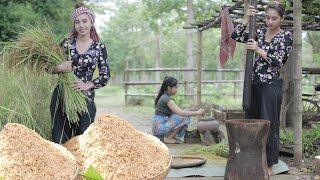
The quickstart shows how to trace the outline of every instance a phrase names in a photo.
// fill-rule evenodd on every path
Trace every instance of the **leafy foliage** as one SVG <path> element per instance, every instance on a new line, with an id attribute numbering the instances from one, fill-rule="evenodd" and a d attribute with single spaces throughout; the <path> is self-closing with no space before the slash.
<path id="1" fill-rule="evenodd" d="M 74 6 L 75 0 L 58 0 L 53 3 L 49 0 L 28 0 L 24 1 L 20 0 L 2 0 L 0 8 L 0 20 L 1 18 L 0 27 L 0 41 L 7 41 L 15 38 L 20 30 L 20 27 L 29 24 L 33 24 L 38 22 L 41 20 L 46 19 L 50 24 L 54 25 L 54 32 L 64 37 L 69 30 L 71 26 L 70 18 L 70 14 Z"/>
<path id="2" fill-rule="evenodd" d="M 122 72 L 127 60 L 129 63 L 129 67 L 155 67 L 156 36 L 160 34 L 161 38 L 161 62 L 160 67 L 184 67 L 186 64 L 186 30 L 184 29 L 186 18 L 186 2 L 180 0 L 176 1 L 168 0 L 162 1 L 145 0 L 138 2 L 129 3 L 120 1 L 116 3 L 117 8 L 114 11 L 114 15 L 109 22 L 106 23 L 102 33 L 102 39 L 109 44 L 110 59 L 112 68 L 115 72 Z M 205 66 L 216 67 L 218 60 L 220 30 L 214 29 L 205 32 L 203 45 L 204 53 L 204 60 Z M 219 10 L 220 6 L 224 1 L 219 2 L 200 0 L 194 2 L 195 20 L 198 21 L 210 18 L 215 10 Z M 194 52 L 196 52 L 196 36 L 194 36 Z M 234 61 L 237 64 L 242 63 Z"/>
<path id="3" fill-rule="evenodd" d="M 304 21 L 316 22 L 316 17 L 315 15 L 319 14 L 320 8 L 320 0 L 302 0 L 302 4 L 303 12 L 304 13 L 312 15 L 313 16 L 304 16 L 302 17 Z M 292 11 L 293 7 L 293 0 L 281 0 L 281 2 L 285 7 L 286 11 Z"/>
<path id="4" fill-rule="evenodd" d="M 303 148 L 303 152 L 306 157 L 311 157 L 316 154 L 318 150 L 319 152 L 320 142 L 320 125 L 316 126 L 318 127 L 308 130 L 303 130 L 302 136 Z M 294 132 L 291 130 L 287 130 L 285 131 L 281 131 L 280 134 L 280 141 L 282 144 L 289 145 L 293 145 L 294 143 Z"/>

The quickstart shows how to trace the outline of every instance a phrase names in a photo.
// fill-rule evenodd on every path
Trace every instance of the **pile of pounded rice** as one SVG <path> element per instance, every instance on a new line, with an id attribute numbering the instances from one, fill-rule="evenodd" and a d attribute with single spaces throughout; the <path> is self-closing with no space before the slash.
<path id="1" fill-rule="evenodd" d="M 0 177 L 4 177 L 5 180 L 69 180 L 73 179 L 77 174 L 77 164 L 74 156 L 62 146 L 51 142 L 44 139 L 34 131 L 22 125 L 8 122 L 0 133 Z"/>
<path id="2" fill-rule="evenodd" d="M 91 124 L 84 134 L 73 138 L 63 145 L 74 154 L 82 170 L 86 169 L 91 165 L 99 171 L 105 179 L 147 179 L 153 177 L 168 168 L 171 158 L 167 147 L 155 137 L 146 134 L 137 130 L 126 121 L 116 116 L 108 115 L 102 115 L 96 119 L 94 123 Z"/>

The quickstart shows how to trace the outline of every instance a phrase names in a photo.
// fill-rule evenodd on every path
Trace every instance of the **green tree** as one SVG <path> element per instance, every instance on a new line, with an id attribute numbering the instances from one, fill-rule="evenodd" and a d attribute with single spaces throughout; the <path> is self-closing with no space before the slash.
<path id="1" fill-rule="evenodd" d="M 51 24 L 55 33 L 60 37 L 65 36 L 71 27 L 70 14 L 74 8 L 75 0 L 58 0 L 54 1 L 46 0 L 2 0 L 0 8 L 0 20 L 1 18 L 0 27 L 0 42 L 7 41 L 16 37 L 22 26 L 29 24 L 33 24 L 41 22 L 45 19 Z"/>
<path id="2" fill-rule="evenodd" d="M 119 1 L 116 5 L 114 15 L 109 22 L 107 22 L 102 34 L 102 39 L 110 45 L 109 48 L 111 65 L 114 71 L 119 72 L 123 71 L 124 67 L 124 61 L 129 61 L 131 67 L 155 67 L 155 52 L 156 47 L 155 38 L 158 33 L 161 33 L 161 67 L 184 67 L 186 64 L 186 38 L 185 36 L 186 30 L 182 28 L 185 26 L 187 5 L 186 1 L 179 0 L 175 1 L 171 0 L 158 1 L 150 0 L 144 0 L 140 2 L 129 3 L 125 1 Z M 220 9 L 220 5 L 225 1 L 218 2 L 212 1 L 199 0 L 194 2 L 195 19 L 199 21 L 211 17 L 214 12 Z M 209 46 L 218 46 L 219 40 L 215 38 L 216 36 L 212 35 L 210 41 Z M 208 34 L 219 34 L 220 32 L 215 30 L 213 31 L 207 30 Z M 213 56 L 205 56 L 211 58 Z M 211 52 L 205 51 L 211 54 Z"/>

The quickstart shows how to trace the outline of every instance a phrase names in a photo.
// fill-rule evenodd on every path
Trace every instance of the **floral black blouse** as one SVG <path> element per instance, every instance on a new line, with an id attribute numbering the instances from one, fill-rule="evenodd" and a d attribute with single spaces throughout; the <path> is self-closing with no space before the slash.
<path id="1" fill-rule="evenodd" d="M 256 40 L 260 48 L 267 52 L 266 60 L 258 55 L 256 57 L 253 68 L 253 84 L 271 84 L 280 80 L 280 70 L 283 66 L 287 60 L 290 52 L 291 53 L 293 40 L 292 39 L 292 33 L 288 31 L 281 30 L 277 35 L 272 38 L 270 42 L 265 42 L 265 36 L 267 29 L 266 27 L 259 27 L 256 32 Z M 243 24 L 238 24 L 235 29 L 231 37 L 239 42 L 246 43 L 248 39 L 248 34 L 245 30 L 246 26 Z"/>
<path id="2" fill-rule="evenodd" d="M 66 55 L 70 54 L 71 56 L 72 66 L 74 73 L 78 78 L 84 82 L 90 81 L 94 84 L 94 88 L 87 91 L 85 93 L 92 101 L 94 97 L 94 93 L 93 89 L 96 89 L 105 86 L 110 78 L 110 72 L 108 60 L 108 55 L 107 50 L 105 44 L 98 42 L 93 42 L 88 51 L 83 54 L 79 54 L 76 48 L 76 39 L 71 39 L 65 38 L 60 45 L 61 45 Z M 97 78 L 93 79 L 93 74 L 97 66 L 99 70 L 99 74 Z"/>

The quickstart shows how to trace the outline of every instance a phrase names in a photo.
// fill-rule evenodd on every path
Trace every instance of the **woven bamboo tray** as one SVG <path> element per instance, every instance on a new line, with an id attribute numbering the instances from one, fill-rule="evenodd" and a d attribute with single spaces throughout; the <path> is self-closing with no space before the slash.
<path id="1" fill-rule="evenodd" d="M 173 169 L 177 169 L 191 167 L 195 167 L 200 166 L 206 163 L 206 159 L 205 157 L 193 156 L 184 155 L 182 156 L 177 156 L 173 157 L 172 163 L 171 164 L 171 168 Z"/>
<path id="2" fill-rule="evenodd" d="M 161 172 L 157 175 L 146 180 L 162 180 L 168 175 L 171 168 L 172 157 L 170 154 L 170 159 L 168 164 L 166 168 Z"/>
<path id="3" fill-rule="evenodd" d="M 74 175 L 71 179 L 72 180 L 80 180 L 80 175 L 79 172 L 80 174 L 79 170 L 80 172 L 79 168 L 78 166 Z"/>
<path id="4" fill-rule="evenodd" d="M 168 158 L 170 158 L 168 163 L 165 169 L 159 173 L 159 174 L 147 179 L 148 180 L 162 180 L 167 176 L 169 172 L 171 167 L 172 158 L 171 154 L 170 157 Z M 163 149 L 169 152 L 169 150 L 167 146 L 157 138 L 155 136 L 148 134 L 147 135 L 148 137 L 157 144 Z"/>

